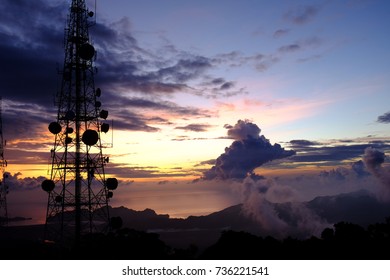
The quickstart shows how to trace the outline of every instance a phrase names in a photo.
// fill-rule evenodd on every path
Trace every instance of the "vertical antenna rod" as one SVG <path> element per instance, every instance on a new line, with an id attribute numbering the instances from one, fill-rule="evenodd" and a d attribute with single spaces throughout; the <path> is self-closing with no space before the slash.
<path id="1" fill-rule="evenodd" d="M 7 162 L 4 157 L 4 148 L 6 144 L 6 142 L 3 137 L 2 118 L 2 97 L 0 97 L 0 177 L 1 175 L 0 182 L 0 226 L 6 226 L 8 223 L 8 219 L 7 202 L 6 197 L 8 193 L 8 187 L 6 184 L 6 179 L 8 175 L 6 174 L 5 173 L 5 167 L 7 166 Z"/>
<path id="2" fill-rule="evenodd" d="M 118 182 L 116 178 L 106 178 L 104 169 L 106 162 L 102 152 L 102 147 L 101 135 L 109 131 L 109 124 L 104 122 L 108 116 L 108 111 L 101 109 L 101 103 L 99 99 L 101 92 L 100 88 L 95 89 L 94 78 L 96 70 L 93 64 L 96 54 L 95 48 L 91 45 L 89 35 L 89 27 L 93 25 L 94 12 L 87 10 L 84 0 L 72 0 L 67 25 L 65 29 L 65 55 L 63 69 L 60 73 L 62 80 L 61 87 L 55 100 L 58 107 L 57 120 L 49 124 L 49 130 L 55 137 L 54 146 L 51 152 L 51 162 L 50 179 L 42 181 L 42 189 L 48 193 L 48 199 L 45 232 L 45 239 L 64 242 L 73 242 L 78 245 L 82 234 L 107 231 L 110 226 L 110 221 L 108 205 L 109 200 L 113 195 L 112 191 L 117 188 Z"/>

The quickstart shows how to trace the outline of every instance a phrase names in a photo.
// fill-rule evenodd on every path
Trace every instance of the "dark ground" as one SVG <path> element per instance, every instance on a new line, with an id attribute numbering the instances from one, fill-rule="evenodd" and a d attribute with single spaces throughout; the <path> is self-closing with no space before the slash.
<path id="1" fill-rule="evenodd" d="M 35 226 L 5 227 L 0 228 L 0 244 L 1 258 L 10 260 L 55 259 L 101 259 L 105 260 L 138 259 L 229 259 L 235 260 L 254 259 L 285 260 L 337 260 L 341 259 L 364 260 L 390 259 L 390 218 L 383 223 L 372 224 L 365 228 L 356 224 L 342 222 L 335 224 L 333 228 L 328 228 L 323 231 L 321 237 L 313 237 L 302 240 L 289 237 L 283 240 L 279 240 L 269 236 L 264 237 L 241 231 L 227 230 L 223 231 L 211 230 L 198 230 L 164 231 L 159 234 L 126 228 L 122 228 L 108 234 L 91 234 L 82 236 L 79 246 L 61 246 L 57 243 L 45 242 L 42 240 L 44 225 Z"/>

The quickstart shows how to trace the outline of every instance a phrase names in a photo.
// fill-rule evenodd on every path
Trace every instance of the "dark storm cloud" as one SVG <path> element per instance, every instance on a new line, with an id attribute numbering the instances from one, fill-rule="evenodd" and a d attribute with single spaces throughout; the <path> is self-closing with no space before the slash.
<path id="1" fill-rule="evenodd" d="M 57 63 L 63 56 L 64 24 L 68 8 L 66 3 L 54 3 L 40 0 L 34 1 L 23 0 L 17 1 L 6 0 L 0 2 L 0 60 L 0 93 L 3 99 L 3 128 L 5 137 L 14 148 L 14 139 L 21 139 L 18 143 L 18 147 L 27 153 L 32 148 L 29 139 L 40 139 L 41 135 L 46 132 L 49 116 L 56 113 L 53 102 L 58 86 Z M 12 156 L 14 160 L 19 161 L 23 155 L 10 149 L 7 154 Z M 26 158 L 30 156 L 25 154 Z"/>
<path id="2" fill-rule="evenodd" d="M 47 96 L 42 85 L 47 85 L 45 86 L 55 92 L 57 76 L 52 74 L 56 71 L 56 63 L 63 60 L 64 20 L 69 8 L 64 5 L 52 7 L 44 1 L 34 1 L 33 5 L 31 1 L 3 1 L 0 7 L 3 16 L 0 20 L 3 26 L 0 30 L 2 54 L 2 66 L 7 65 L 9 75 L 15 80 L 26 79 L 30 87 L 30 95 L 27 95 L 28 90 L 23 91 L 22 97 L 28 97 L 34 96 L 39 98 L 39 94 Z M 153 91 L 172 92 L 183 89 L 183 85 L 177 84 L 177 80 L 184 81 L 192 78 L 198 74 L 202 67 L 207 67 L 207 59 L 189 55 L 181 60 L 169 62 L 174 66 L 160 68 L 150 71 L 141 70 L 139 64 L 150 66 L 158 63 L 152 60 L 155 56 L 138 46 L 137 42 L 129 30 L 122 30 L 128 27 L 125 20 L 120 20 L 117 24 L 98 24 L 89 30 L 93 38 L 97 42 L 95 46 L 98 50 L 98 58 L 102 57 L 104 60 L 98 61 L 98 65 L 107 66 L 105 70 L 101 72 L 101 80 L 106 81 L 114 78 L 113 82 L 122 82 L 126 85 L 133 85 L 135 89 L 145 91 Z M 13 91 L 19 90 L 14 86 L 18 84 L 4 76 Z M 163 82 L 170 75 L 171 82 Z M 22 15 L 24 20 L 14 20 Z"/>
<path id="3" fill-rule="evenodd" d="M 390 149 L 390 144 L 386 142 L 382 141 L 370 141 L 359 143 L 351 143 L 347 141 L 343 143 L 340 141 L 332 145 L 322 143 L 318 142 L 314 142 L 306 140 L 293 140 L 289 142 L 291 146 L 297 153 L 289 159 L 296 163 L 302 162 L 303 163 L 324 164 L 324 162 L 328 162 L 332 164 L 343 161 L 357 158 L 362 157 L 366 148 L 371 147 L 385 149 Z"/>
<path id="4" fill-rule="evenodd" d="M 209 180 L 214 179 L 242 179 L 246 178 L 248 174 L 252 174 L 254 169 L 266 163 L 276 159 L 281 159 L 293 155 L 295 152 L 291 150 L 286 150 L 278 144 L 273 145 L 262 135 L 260 135 L 260 128 L 255 124 L 249 121 L 245 121 L 239 120 L 234 126 L 228 125 L 224 125 L 228 130 L 228 136 L 236 140 L 229 147 L 225 148 L 225 152 L 218 157 L 214 166 L 203 174 L 203 179 Z"/>
<path id="5" fill-rule="evenodd" d="M 186 131 L 203 132 L 208 130 L 212 126 L 208 124 L 188 124 L 190 125 L 175 127 L 175 129 L 185 130 Z"/>
<path id="6" fill-rule="evenodd" d="M 57 43 L 60 47 L 62 45 L 62 41 L 57 42 L 58 36 L 63 33 L 63 25 L 68 9 L 67 3 L 64 1 L 58 1 L 54 4 L 50 1 L 34 0 L 36 1 L 22 0 L 15 1 L 11 0 L 3 0 L 0 4 L 0 11 L 2 15 L 0 19 L 0 33 L 4 36 L 15 39 L 8 43 L 14 46 L 23 47 L 27 49 L 49 46 L 53 43 Z"/>
<path id="7" fill-rule="evenodd" d="M 60 19 L 63 23 L 63 17 L 66 10 L 63 5 L 54 6 L 43 1 L 9 1 L 8 0 L 0 2 L 0 11 L 1 15 L 0 22 L 0 58 L 1 64 L 0 87 L 3 98 L 11 98 L 15 100 L 26 102 L 32 102 L 47 105 L 51 104 L 53 95 L 56 90 L 57 79 L 56 70 L 56 57 L 62 53 L 63 29 L 58 23 Z"/>
<path id="8" fill-rule="evenodd" d="M 152 100 L 145 98 L 121 96 L 102 92 L 102 98 L 104 97 L 103 105 L 109 109 L 110 115 L 113 115 L 114 123 L 116 129 L 137 131 L 156 132 L 160 130 L 159 128 L 155 127 L 156 124 L 161 125 L 170 125 L 173 123 L 173 119 L 181 119 L 183 120 L 210 117 L 216 114 L 211 111 L 189 106 L 180 106 L 176 103 L 156 98 Z"/>
<path id="9" fill-rule="evenodd" d="M 179 116 L 184 119 L 188 118 L 211 117 L 214 113 L 210 111 L 189 106 L 180 106 L 173 102 L 168 101 L 155 98 L 154 100 L 144 98 L 130 97 L 120 96 L 116 96 L 115 99 L 107 100 L 107 104 L 115 110 L 116 108 L 120 108 L 123 113 L 123 108 L 129 108 L 131 111 L 133 108 L 145 110 L 146 109 L 154 111 L 159 111 L 163 112 L 168 113 L 177 117 Z"/>
<path id="10" fill-rule="evenodd" d="M 49 159 L 49 152 L 54 140 L 46 138 L 51 112 L 54 117 L 55 112 L 33 103 L 28 104 L 17 102 L 12 102 L 9 100 L 3 100 L 2 113 L 3 135 L 7 143 L 4 154 L 6 159 L 10 165 L 17 164 L 26 164 L 27 161 L 31 160 L 36 164 L 47 164 Z M 45 147 L 47 148 L 45 152 Z"/>
<path id="11" fill-rule="evenodd" d="M 153 124 L 170 124 L 170 120 L 155 116 L 142 117 L 140 110 L 147 109 L 159 111 L 184 118 L 209 117 L 212 113 L 193 107 L 184 107 L 162 99 L 176 92 L 197 92 L 188 84 L 194 79 L 201 78 L 204 73 L 213 66 L 210 59 L 178 50 L 172 47 L 169 55 L 156 51 L 151 51 L 141 47 L 133 35 L 130 21 L 125 17 L 111 24 L 100 20 L 89 30 L 92 41 L 97 52 L 95 86 L 103 89 L 102 102 L 104 107 L 110 111 L 110 116 L 115 118 L 116 128 L 154 132 L 159 130 Z M 7 138 L 11 140 L 17 137 L 33 137 L 42 132 L 42 127 L 55 118 L 56 110 L 53 101 L 61 81 L 57 71 L 61 71 L 64 54 L 63 46 L 66 17 L 69 12 L 69 3 L 62 1 L 55 3 L 41 0 L 31 1 L 24 0 L 18 1 L 5 0 L 0 3 L 0 11 L 2 15 L 0 19 L 0 90 L 4 103 L 13 104 L 3 109 L 4 130 L 11 126 L 13 131 L 7 131 Z M 151 99 L 118 97 L 118 93 L 127 92 L 148 94 Z M 220 87 L 226 91 L 232 88 L 234 83 L 225 81 Z M 124 106 L 135 109 L 135 113 L 122 110 Z M 23 105 L 32 107 L 22 109 Z"/>
<path id="12" fill-rule="evenodd" d="M 228 55 L 223 55 L 210 58 L 178 50 L 173 46 L 166 46 L 159 51 L 150 51 L 140 47 L 136 39 L 131 34 L 131 25 L 127 19 L 122 19 L 117 23 L 103 26 L 99 26 L 98 37 L 97 42 L 98 56 L 97 64 L 102 70 L 97 78 L 97 80 L 112 88 L 112 91 L 132 90 L 133 92 L 162 97 L 177 93 L 186 92 L 208 98 L 215 98 L 239 95 L 245 93 L 245 88 L 236 88 L 236 83 L 233 81 L 226 81 L 222 78 L 211 78 L 207 75 L 207 71 L 219 66 L 223 63 L 237 63 L 230 60 L 234 57 L 234 52 Z M 200 84 L 192 84 L 196 80 L 200 80 Z"/>
<path id="13" fill-rule="evenodd" d="M 313 162 L 336 161 L 340 161 L 349 159 L 360 156 L 362 155 L 364 150 L 368 145 L 361 144 L 359 145 L 337 146 L 333 147 L 320 147 L 309 149 L 304 149 L 305 153 L 299 153 L 297 150 L 297 155 L 291 158 L 295 162 Z"/>
<path id="14" fill-rule="evenodd" d="M 51 108 L 47 109 L 48 108 L 32 103 L 28 104 L 19 102 L 13 102 L 9 100 L 3 100 L 2 109 L 3 132 L 5 138 L 10 143 L 18 138 L 19 148 L 23 149 L 22 143 L 26 143 L 23 145 L 31 145 L 31 139 L 38 139 L 42 140 L 42 136 L 49 130 L 47 128 L 50 121 L 54 120 L 55 110 Z M 40 141 L 40 144 L 47 144 Z M 25 146 L 24 149 L 28 149 L 30 148 Z"/>
<path id="15" fill-rule="evenodd" d="M 115 129 L 137 131 L 154 132 L 158 132 L 160 129 L 154 126 L 157 124 L 163 124 L 168 125 L 172 124 L 170 117 L 185 119 L 191 118 L 192 119 L 202 117 L 210 117 L 211 112 L 193 107 L 185 107 L 179 106 L 175 103 L 166 101 L 153 101 L 140 98 L 128 98 L 125 97 L 121 98 L 117 98 L 109 107 L 113 108 L 115 117 L 114 120 Z M 159 112 L 168 116 L 164 117 L 158 116 Z M 145 109 L 152 113 L 152 115 L 146 114 Z M 199 125 L 198 129 L 200 129 Z"/>
<path id="16" fill-rule="evenodd" d="M 188 83 L 195 79 L 200 78 L 213 66 L 209 58 L 185 52 L 179 51 L 171 47 L 169 52 L 153 51 L 148 50 L 140 46 L 134 36 L 132 36 L 131 25 L 127 18 L 123 18 L 117 22 L 97 26 L 97 32 L 95 35 L 93 27 L 91 30 L 92 34 L 97 36 L 96 45 L 98 52 L 97 66 L 102 69 L 97 80 L 108 86 L 113 87 L 118 90 L 125 89 L 140 93 L 151 95 L 158 95 L 163 96 L 179 92 L 192 92 L 193 88 Z"/>
<path id="17" fill-rule="evenodd" d="M 388 112 L 378 117 L 377 122 L 384 123 L 390 123 L 390 112 Z"/>
<path id="18" fill-rule="evenodd" d="M 96 77 L 96 81 L 102 86 L 111 90 L 113 96 L 115 92 L 130 91 L 145 94 L 152 96 L 166 96 L 178 92 L 191 92 L 192 90 L 190 86 L 184 83 L 178 82 L 178 80 L 182 80 L 194 78 L 199 74 L 199 70 L 192 69 L 185 73 L 179 73 L 180 66 L 166 67 L 162 69 L 155 69 L 158 65 L 150 65 L 159 62 L 153 62 L 151 58 L 145 57 L 143 59 L 144 53 L 134 50 L 129 53 L 126 50 L 131 47 L 131 42 L 130 45 L 121 50 L 112 51 L 104 50 L 102 55 L 98 55 L 97 66 L 101 69 Z"/>
<path id="19" fill-rule="evenodd" d="M 111 116 L 112 114 L 116 129 L 137 131 L 156 132 L 161 130 L 154 125 L 171 125 L 174 120 L 180 119 L 187 120 L 185 119 L 207 118 L 215 114 L 213 112 L 206 110 L 188 106 L 180 106 L 173 102 L 163 100 L 156 98 L 152 100 L 144 98 L 121 96 L 115 96 L 115 98 L 109 96 L 104 98 L 103 105 L 108 108 Z"/>
<path id="20" fill-rule="evenodd" d="M 205 57 L 199 56 L 193 56 L 195 57 L 190 57 L 186 59 L 181 59 L 172 66 L 167 67 L 160 69 L 156 72 L 154 74 L 158 80 L 168 80 L 179 83 L 183 83 L 195 78 L 199 77 L 206 70 L 212 66 L 209 59 Z"/>
<path id="21" fill-rule="evenodd" d="M 301 139 L 297 139 L 299 140 L 292 140 L 289 142 L 292 146 L 292 147 L 296 148 L 300 147 L 304 146 L 303 147 L 316 145 L 319 143 L 317 142 Z"/>
<path id="22" fill-rule="evenodd" d="M 315 6 L 309 5 L 305 6 L 299 6 L 292 8 L 285 13 L 284 18 L 296 24 L 304 24 L 310 21 L 318 14 L 319 10 L 319 8 Z"/>

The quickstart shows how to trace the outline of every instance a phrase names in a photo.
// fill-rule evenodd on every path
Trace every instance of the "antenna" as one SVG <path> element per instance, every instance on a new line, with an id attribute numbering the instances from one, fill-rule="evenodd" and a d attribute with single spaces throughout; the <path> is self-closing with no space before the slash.
<path id="1" fill-rule="evenodd" d="M 106 232 L 111 229 L 108 203 L 118 185 L 117 178 L 106 178 L 104 169 L 107 161 L 102 152 L 101 132 L 106 133 L 109 129 L 109 125 L 103 122 L 108 116 L 108 111 L 101 109 L 102 104 L 99 100 L 101 93 L 100 88 L 95 89 L 94 78 L 95 68 L 93 64 L 96 54 L 95 49 L 90 42 L 89 33 L 90 23 L 88 19 L 94 15 L 86 7 L 84 0 L 72 0 L 67 26 L 65 30 L 65 55 L 63 69 L 60 73 L 62 80 L 61 86 L 57 94 L 57 100 L 58 110 L 57 119 L 49 124 L 48 128 L 55 138 L 54 145 L 50 152 L 51 156 L 51 162 L 50 179 L 42 181 L 42 189 L 48 193 L 48 199 L 45 230 L 45 239 L 64 243 L 71 240 L 78 248 L 81 235 L 89 233 Z"/>
<path id="2" fill-rule="evenodd" d="M 2 97 L 0 97 L 0 172 L 1 176 L 0 181 L 0 226 L 4 226 L 8 225 L 8 221 L 7 202 L 6 197 L 8 193 L 8 187 L 6 184 L 6 179 L 8 176 L 5 172 L 5 167 L 7 166 L 7 162 L 4 157 L 4 148 L 6 144 L 6 142 L 3 138 L 2 117 Z"/>

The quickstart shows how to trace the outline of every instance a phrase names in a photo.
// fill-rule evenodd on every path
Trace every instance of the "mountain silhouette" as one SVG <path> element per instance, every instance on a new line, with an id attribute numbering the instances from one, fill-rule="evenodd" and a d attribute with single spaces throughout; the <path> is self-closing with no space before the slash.
<path id="1" fill-rule="evenodd" d="M 384 221 L 388 217 L 390 216 L 390 203 L 382 202 L 377 199 L 374 195 L 365 190 L 361 190 L 354 192 L 341 194 L 334 196 L 326 196 L 318 197 L 304 204 L 322 218 L 333 224 L 342 221 L 357 224 L 363 226 Z"/>
<path id="2" fill-rule="evenodd" d="M 171 218 L 166 214 L 157 214 L 154 210 L 148 209 L 141 211 L 132 210 L 124 207 L 113 208 L 109 209 L 112 216 L 119 216 L 122 218 L 124 227 L 133 228 L 139 230 L 154 231 L 159 232 L 181 230 L 206 230 L 210 229 L 247 231 L 259 234 L 259 225 L 253 220 L 245 215 L 242 209 L 242 205 L 238 204 L 210 214 L 202 216 L 190 216 L 186 218 Z M 381 222 L 390 215 L 390 203 L 379 202 L 373 195 L 364 190 L 354 192 L 341 194 L 334 196 L 325 196 L 317 197 L 310 201 L 306 202 L 295 202 L 296 205 L 305 206 L 325 221 L 332 224 L 342 221 L 366 226 L 371 223 Z M 273 205 L 280 218 L 289 224 L 295 224 L 294 216 L 291 215 L 293 203 L 288 202 L 286 203 L 274 203 Z"/>
<path id="3" fill-rule="evenodd" d="M 255 226 L 254 221 L 244 215 L 241 209 L 241 205 L 237 205 L 203 216 L 190 216 L 186 218 L 171 218 L 166 214 L 157 214 L 154 210 L 148 209 L 141 211 L 132 210 L 124 207 L 111 208 L 109 213 L 113 216 L 120 216 L 123 221 L 123 227 L 133 228 L 139 230 L 159 231 L 190 230 L 219 229 L 229 229 L 240 230 L 249 229 Z"/>

